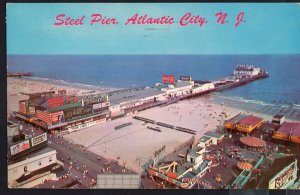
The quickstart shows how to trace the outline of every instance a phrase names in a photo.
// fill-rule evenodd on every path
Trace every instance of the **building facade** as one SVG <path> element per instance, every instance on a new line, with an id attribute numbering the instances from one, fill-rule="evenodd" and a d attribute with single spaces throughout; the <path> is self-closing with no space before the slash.
<path id="1" fill-rule="evenodd" d="M 34 153 L 30 155 L 25 159 L 8 165 L 8 188 L 30 188 L 39 184 L 47 180 L 57 180 L 56 171 L 61 170 L 64 164 L 58 161 L 56 156 L 57 154 L 56 150 L 46 147 L 46 148 Z"/>
<path id="2" fill-rule="evenodd" d="M 297 178 L 297 159 L 295 159 L 295 161 L 287 165 L 281 170 L 272 178 L 269 181 L 268 188 L 271 189 L 286 189 L 294 184 Z"/>
<path id="3" fill-rule="evenodd" d="M 91 94 L 78 96 L 76 95 L 68 95 L 64 92 L 60 91 L 58 94 L 54 92 L 49 92 L 30 94 L 26 94 L 29 96 L 29 100 L 24 100 L 19 102 L 19 112 L 17 115 L 17 117 L 27 121 L 46 130 L 65 130 L 74 131 L 86 127 L 105 122 L 110 116 L 109 108 L 110 104 L 107 94 Z"/>

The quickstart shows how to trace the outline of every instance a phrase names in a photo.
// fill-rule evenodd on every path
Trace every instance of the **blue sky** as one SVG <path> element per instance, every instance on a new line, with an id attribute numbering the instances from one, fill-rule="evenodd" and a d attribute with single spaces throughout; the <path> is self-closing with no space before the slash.
<path id="1" fill-rule="evenodd" d="M 7 8 L 7 54 L 135 54 L 291 54 L 300 53 L 300 7 L 299 3 L 279 4 L 252 4 L 246 3 L 206 4 L 202 3 L 184 4 L 110 4 L 66 4 L 56 3 L 35 4 L 8 3 Z M 136 13 L 142 15 L 146 14 L 151 17 L 172 16 L 176 23 L 169 25 L 124 25 L 126 20 Z M 177 23 L 183 15 L 188 12 L 206 18 L 209 23 L 201 27 L 194 25 L 189 25 L 182 27 Z M 85 14 L 84 26 L 54 26 L 55 18 L 58 14 L 64 14 L 73 18 L 79 18 Z M 91 15 L 96 13 L 109 17 L 116 18 L 119 24 L 105 26 L 97 24 L 90 26 Z M 229 24 L 225 25 L 216 24 L 216 12 L 227 12 Z M 242 11 L 246 14 L 243 19 L 247 22 L 240 24 L 236 29 L 234 26 L 236 15 Z M 152 28 L 157 30 L 146 30 Z"/>

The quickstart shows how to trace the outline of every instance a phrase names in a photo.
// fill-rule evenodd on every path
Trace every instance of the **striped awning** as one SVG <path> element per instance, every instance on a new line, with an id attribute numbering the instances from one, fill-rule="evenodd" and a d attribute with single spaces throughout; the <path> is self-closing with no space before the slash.
<path id="1" fill-rule="evenodd" d="M 249 164 L 251 163 L 243 162 L 239 162 L 238 161 L 237 166 L 240 170 L 246 170 L 244 169 L 251 170 L 253 167 L 253 165 Z"/>

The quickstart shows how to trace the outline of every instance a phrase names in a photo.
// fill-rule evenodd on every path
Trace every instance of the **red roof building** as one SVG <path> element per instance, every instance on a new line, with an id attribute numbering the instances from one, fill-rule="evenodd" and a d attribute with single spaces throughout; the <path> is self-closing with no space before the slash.
<path id="1" fill-rule="evenodd" d="M 274 133 L 273 138 L 283 140 L 290 140 L 297 143 L 300 143 L 300 123 L 292 122 L 284 122 L 282 126 L 275 132 Z"/>
<path id="2" fill-rule="evenodd" d="M 263 123 L 263 119 L 261 118 L 249 115 L 247 116 L 243 117 L 245 118 L 240 119 L 236 126 L 236 129 L 243 132 L 250 133 L 254 130 L 260 127 Z"/>
<path id="3" fill-rule="evenodd" d="M 251 115 L 247 115 L 239 114 L 230 119 L 225 121 L 225 125 L 224 123 L 225 128 L 229 129 L 236 130 L 248 133 L 250 133 L 257 128 L 259 128 L 263 123 L 263 119 Z"/>
<path id="4" fill-rule="evenodd" d="M 240 140 L 240 142 L 244 145 L 248 147 L 257 148 L 261 148 L 266 146 L 266 142 L 264 140 L 254 137 L 241 137 Z"/>

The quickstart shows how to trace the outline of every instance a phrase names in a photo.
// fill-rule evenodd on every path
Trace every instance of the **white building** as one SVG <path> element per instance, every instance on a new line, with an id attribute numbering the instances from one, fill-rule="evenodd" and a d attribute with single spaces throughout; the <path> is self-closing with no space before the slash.
<path id="1" fill-rule="evenodd" d="M 192 163 L 195 164 L 201 164 L 203 161 L 203 155 L 205 151 L 205 149 L 206 148 L 197 146 L 189 150 L 188 154 L 187 155 L 187 161 Z"/>
<path id="2" fill-rule="evenodd" d="M 258 75 L 261 69 L 260 68 L 256 68 L 252 65 L 238 65 L 236 69 L 234 71 L 234 75 L 250 76 L 253 76 Z"/>
<path id="3" fill-rule="evenodd" d="M 27 156 L 25 160 L 14 162 L 9 162 L 8 169 L 8 188 L 30 188 L 39 184 L 47 180 L 57 180 L 56 172 L 61 171 L 63 167 L 63 163 L 57 160 L 56 154 L 57 154 L 56 150 L 49 147 L 45 147 L 47 148 L 42 149 Z"/>
<path id="4" fill-rule="evenodd" d="M 211 138 L 211 141 L 212 145 L 216 145 L 223 140 L 224 136 L 223 134 L 219 134 L 214 132 L 208 131 L 210 132 L 206 132 L 205 135 L 206 136 Z"/>
<path id="5" fill-rule="evenodd" d="M 180 80 L 174 85 L 170 84 L 166 86 L 167 85 L 162 85 L 160 88 L 162 92 L 164 92 L 167 96 L 171 96 L 172 97 L 184 95 L 188 94 L 192 92 L 192 88 L 194 84 L 194 83 L 192 80 L 191 82 L 187 81 L 180 81 Z"/>
<path id="6" fill-rule="evenodd" d="M 214 84 L 211 82 L 209 83 L 199 84 L 194 86 L 192 89 L 192 93 L 199 93 L 205 91 L 210 90 L 215 88 Z"/>
<path id="7" fill-rule="evenodd" d="M 134 89 L 123 90 L 118 92 L 115 92 L 109 95 L 109 100 L 111 103 L 110 107 L 111 115 L 112 117 L 117 115 L 124 114 L 126 109 L 128 109 L 132 108 L 136 106 L 140 106 L 144 104 L 154 102 L 154 100 L 164 100 L 165 98 L 164 93 L 159 90 L 160 89 L 147 87 L 146 88 Z"/>
<path id="8" fill-rule="evenodd" d="M 203 136 L 199 139 L 199 143 L 198 146 L 206 148 L 204 147 L 206 147 L 211 145 L 212 143 L 212 138 L 208 136 L 205 135 Z"/>
<path id="9" fill-rule="evenodd" d="M 272 120 L 273 123 L 276 124 L 282 125 L 285 121 L 285 116 L 283 115 L 278 114 L 274 116 Z"/>

